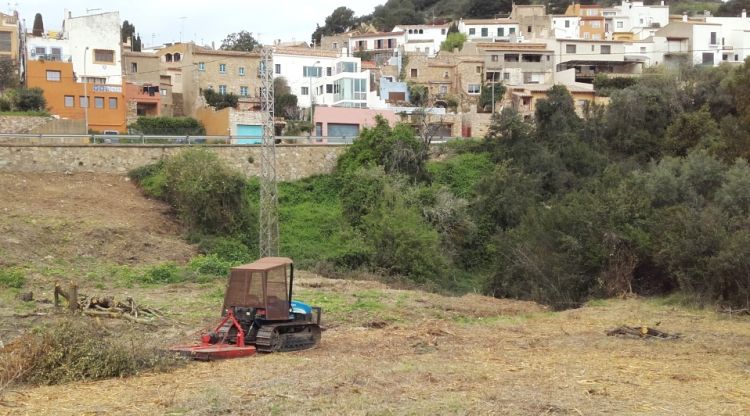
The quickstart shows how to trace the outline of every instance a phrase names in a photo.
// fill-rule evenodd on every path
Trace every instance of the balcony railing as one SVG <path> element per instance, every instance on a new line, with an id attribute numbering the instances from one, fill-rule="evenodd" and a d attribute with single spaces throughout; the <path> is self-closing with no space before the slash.
<path id="1" fill-rule="evenodd" d="M 37 54 L 31 53 L 31 60 L 42 61 L 55 61 L 68 62 L 72 59 L 70 55 L 52 54 Z"/>

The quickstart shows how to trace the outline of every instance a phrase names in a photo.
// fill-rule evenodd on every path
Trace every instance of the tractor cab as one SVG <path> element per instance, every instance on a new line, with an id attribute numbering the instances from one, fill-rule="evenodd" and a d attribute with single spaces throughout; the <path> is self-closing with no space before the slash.
<path id="1" fill-rule="evenodd" d="M 283 321 L 291 319 L 291 303 L 293 279 L 293 263 L 291 259 L 282 257 L 266 257 L 249 264 L 239 266 L 231 269 L 224 300 L 222 311 L 222 315 L 226 315 L 229 310 L 233 310 L 236 315 L 252 313 L 253 316 L 261 316 L 268 321 Z"/>

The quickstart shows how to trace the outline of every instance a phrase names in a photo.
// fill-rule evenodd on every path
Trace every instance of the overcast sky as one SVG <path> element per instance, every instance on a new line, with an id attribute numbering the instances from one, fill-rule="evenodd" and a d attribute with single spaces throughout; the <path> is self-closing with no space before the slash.
<path id="1" fill-rule="evenodd" d="M 193 40 L 197 43 L 208 44 L 215 40 L 217 49 L 227 34 L 244 30 L 251 32 L 264 43 L 271 43 L 274 39 L 308 41 L 318 22 L 321 26 L 326 18 L 336 7 L 345 5 L 354 11 L 357 16 L 371 13 L 376 5 L 383 4 L 386 0 L 269 0 L 265 1 L 251 0 L 239 1 L 217 0 L 63 0 L 14 0 L 0 3 L 1 10 L 17 9 L 31 31 L 35 13 L 42 13 L 45 30 L 61 29 L 65 9 L 70 10 L 74 16 L 111 11 L 119 11 L 121 20 L 127 20 L 134 24 L 145 46 L 181 40 L 186 41 Z"/>

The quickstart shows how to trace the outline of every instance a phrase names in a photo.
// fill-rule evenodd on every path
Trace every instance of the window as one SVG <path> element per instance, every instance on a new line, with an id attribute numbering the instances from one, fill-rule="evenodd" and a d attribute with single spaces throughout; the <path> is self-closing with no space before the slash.
<path id="1" fill-rule="evenodd" d="M 527 33 L 532 33 L 532 26 L 527 26 Z"/>
<path id="2" fill-rule="evenodd" d="M 710 32 L 710 44 L 712 45 L 716 45 L 717 43 L 717 32 Z"/>
<path id="3" fill-rule="evenodd" d="M 448 71 L 444 71 L 443 76 L 444 80 L 445 79 L 449 78 L 449 73 Z"/>
<path id="4" fill-rule="evenodd" d="M 336 42 L 335 41 L 332 45 L 332 49 L 337 50 L 338 48 L 338 43 Z"/>
<path id="5" fill-rule="evenodd" d="M 601 50 L 601 54 L 611 54 L 611 46 L 609 45 L 602 45 L 600 49 Z"/>
<path id="6" fill-rule="evenodd" d="M 322 69 L 323 68 L 312 66 L 304 66 L 303 69 L 303 76 L 306 77 L 321 77 Z"/>
<path id="7" fill-rule="evenodd" d="M 642 17 L 640 20 L 640 25 L 643 25 L 644 24 L 644 20 Z"/>
<path id="8" fill-rule="evenodd" d="M 179 62 L 181 59 L 181 54 L 179 53 L 175 53 L 173 57 L 174 57 L 174 62 Z"/>
<path id="9" fill-rule="evenodd" d="M 331 94 L 333 93 L 333 84 L 326 84 L 326 93 Z"/>
<path id="10" fill-rule="evenodd" d="M 447 94 L 448 90 L 448 86 L 446 85 L 440 85 L 439 88 L 439 93 L 442 94 Z"/>
<path id="11" fill-rule="evenodd" d="M 482 67 L 480 66 L 476 66 L 475 68 L 475 72 L 478 74 L 480 74 L 482 71 Z"/>
<path id="12" fill-rule="evenodd" d="M 103 109 L 104 107 L 104 98 L 102 97 L 95 97 L 95 108 L 99 109 Z"/>
<path id="13" fill-rule="evenodd" d="M 219 64 L 219 73 L 224 74 L 226 73 L 226 64 L 221 63 L 223 64 Z"/>
<path id="14" fill-rule="evenodd" d="M 441 35 L 445 35 L 446 33 L 446 29 L 441 29 Z"/>
<path id="15" fill-rule="evenodd" d="M 713 65 L 714 63 L 714 53 L 712 52 L 708 52 L 710 53 L 703 53 L 702 56 L 702 63 L 706 65 Z"/>
<path id="16" fill-rule="evenodd" d="M 618 21 L 616 24 L 616 26 L 618 29 L 622 29 L 624 27 L 624 23 L 622 21 Z"/>
<path id="17" fill-rule="evenodd" d="M 515 34 L 516 31 L 514 27 L 510 27 L 512 28 L 509 28 L 509 35 L 511 35 Z"/>
<path id="18" fill-rule="evenodd" d="M 468 84 L 468 88 L 467 92 L 470 94 L 479 94 L 480 92 L 481 87 L 480 84 Z"/>
<path id="19" fill-rule="evenodd" d="M 244 76 L 245 74 L 245 67 L 239 67 L 238 70 L 238 72 L 240 76 Z"/>
<path id="20" fill-rule="evenodd" d="M 332 76 L 332 67 L 327 67 L 326 70 L 326 75 L 328 76 Z"/>
<path id="21" fill-rule="evenodd" d="M 118 105 L 118 99 L 115 97 L 110 97 L 108 100 L 109 105 L 109 109 L 117 109 Z M 165 90 L 162 90 L 162 92 L 165 92 Z"/>
<path id="22" fill-rule="evenodd" d="M 301 95 L 309 95 L 309 91 L 308 87 L 301 87 Z"/>
<path id="23" fill-rule="evenodd" d="M 172 55 L 171 53 L 167 53 L 166 55 L 165 53 L 165 61 L 168 62 L 172 62 L 173 58 L 172 60 Z"/>
<path id="24" fill-rule="evenodd" d="M 47 81 L 58 82 L 61 80 L 61 71 L 47 70 L 46 73 L 46 77 Z"/>
<path id="25" fill-rule="evenodd" d="M 498 62 L 499 60 L 499 56 L 497 55 L 491 55 L 491 61 L 494 62 Z"/>
<path id="26" fill-rule="evenodd" d="M 225 85 L 219 85 L 219 89 L 218 90 L 219 94 L 226 94 L 227 92 L 227 86 Z"/>
<path id="27" fill-rule="evenodd" d="M 249 95 L 249 90 L 247 86 L 240 86 L 240 96 L 241 96 L 245 97 Z"/>
<path id="28" fill-rule="evenodd" d="M 474 28 L 470 28 L 469 31 L 469 35 L 473 35 L 472 36 L 476 34 L 476 29 Z"/>
<path id="29" fill-rule="evenodd" d="M 79 96 L 79 106 L 82 108 L 87 108 L 88 106 L 88 97 L 84 96 Z"/>
<path id="30" fill-rule="evenodd" d="M 418 69 L 416 68 L 411 68 L 410 73 L 410 77 L 414 78 L 417 77 L 418 77 Z"/>
<path id="31" fill-rule="evenodd" d="M 274 65 L 275 73 L 277 74 L 281 74 L 281 66 L 280 64 L 276 64 Z"/>
<path id="32" fill-rule="evenodd" d="M 67 95 L 65 96 L 64 97 L 64 106 L 70 108 L 74 107 L 74 96 L 71 96 Z"/>
<path id="33" fill-rule="evenodd" d="M 505 28 L 501 27 L 497 29 L 497 35 L 498 37 L 502 37 L 505 36 L 504 29 Z"/>
<path id="34" fill-rule="evenodd" d="M 510 79 L 510 73 L 508 72 L 504 72 L 503 75 L 503 80 L 505 81 L 509 81 Z"/>
<path id="35" fill-rule="evenodd" d="M 585 32 L 583 38 L 585 39 L 589 39 L 591 38 L 591 34 L 589 32 Z"/>
<path id="36" fill-rule="evenodd" d="M 538 54 L 523 54 L 522 57 L 522 62 L 541 62 L 542 55 Z"/>
<path id="37" fill-rule="evenodd" d="M 205 71 L 205 63 L 203 62 L 199 62 L 198 65 L 198 70 L 201 71 Z"/>
<path id="38" fill-rule="evenodd" d="M 573 54 L 577 53 L 576 52 L 576 45 L 568 44 L 566 46 L 566 53 Z"/>
<path id="39" fill-rule="evenodd" d="M 504 62 L 519 62 L 519 55 L 517 54 L 504 54 Z"/>
<path id="40" fill-rule="evenodd" d="M 9 52 L 12 50 L 11 37 L 11 32 L 10 32 L 2 31 L 4 32 L 0 32 L 0 51 Z"/>
<path id="41" fill-rule="evenodd" d="M 162 88 L 160 90 L 162 96 L 167 96 L 167 90 Z"/>
<path id="42" fill-rule="evenodd" d="M 341 62 L 337 64 L 337 73 L 354 73 L 358 72 L 358 67 L 356 63 L 357 62 Z"/>
<path id="43" fill-rule="evenodd" d="M 34 47 L 33 50 L 32 56 L 46 55 L 46 48 L 44 47 Z"/>
<path id="44" fill-rule="evenodd" d="M 597 29 L 601 27 L 599 21 L 593 21 L 591 24 L 592 28 L 593 28 Z"/>
<path id="45" fill-rule="evenodd" d="M 130 71 L 132 73 L 137 73 L 138 71 L 138 66 L 136 62 L 131 62 L 131 66 Z"/>
<path id="46" fill-rule="evenodd" d="M 114 50 L 96 49 L 93 50 L 94 56 L 94 61 L 98 63 L 114 63 Z"/>
<path id="47" fill-rule="evenodd" d="M 645 53 L 647 52 L 647 48 L 645 47 L 640 47 L 640 53 Z"/>
<path id="48" fill-rule="evenodd" d="M 481 28 L 481 36 L 484 37 L 488 37 L 488 28 Z"/>
<path id="49" fill-rule="evenodd" d="M 564 26 L 565 28 L 569 28 L 570 26 L 570 22 L 569 20 L 565 20 L 564 22 Z"/>
<path id="50" fill-rule="evenodd" d="M 425 47 L 424 51 L 426 53 L 424 54 L 429 54 L 429 47 Z"/>

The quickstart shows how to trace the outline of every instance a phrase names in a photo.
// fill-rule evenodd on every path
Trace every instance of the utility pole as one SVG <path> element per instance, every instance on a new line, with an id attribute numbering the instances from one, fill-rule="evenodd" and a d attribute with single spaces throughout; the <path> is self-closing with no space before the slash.
<path id="1" fill-rule="evenodd" d="M 263 115 L 263 136 L 261 148 L 260 209 L 259 239 L 260 257 L 278 256 L 279 252 L 278 194 L 277 188 L 274 119 L 273 46 L 262 47 L 261 54 L 261 59 L 259 71 L 261 76 L 261 111 Z"/>
<path id="2" fill-rule="evenodd" d="M 88 56 L 88 52 L 89 48 L 87 45 L 84 52 L 83 72 L 84 90 L 84 95 L 86 104 L 84 108 L 85 124 L 85 134 L 89 134 L 89 120 L 88 116 L 89 100 L 87 84 L 88 84 L 88 79 L 86 73 L 86 65 Z"/>

